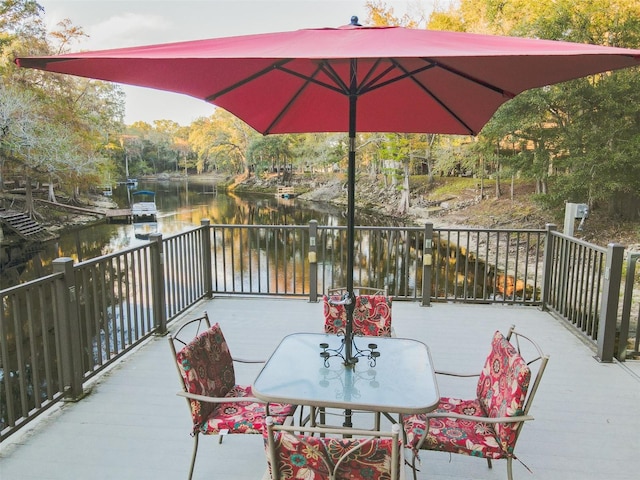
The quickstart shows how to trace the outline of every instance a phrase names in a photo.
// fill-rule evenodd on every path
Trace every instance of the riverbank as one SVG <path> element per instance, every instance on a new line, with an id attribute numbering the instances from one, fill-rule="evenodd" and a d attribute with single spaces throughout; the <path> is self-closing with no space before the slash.
<path id="1" fill-rule="evenodd" d="M 437 178 L 431 184 L 425 176 L 412 178 L 410 184 L 410 198 L 408 212 L 399 213 L 400 191 L 397 185 L 380 175 L 373 177 L 366 173 L 358 177 L 355 195 L 357 207 L 388 216 L 402 219 L 409 224 L 422 225 L 430 221 L 437 228 L 484 228 L 539 229 L 550 223 L 555 223 L 562 232 L 564 212 L 553 212 L 544 209 L 533 200 L 534 186 L 526 182 L 516 183 L 511 196 L 510 185 L 503 186 L 501 198 L 495 198 L 495 184 L 487 181 L 481 191 L 478 180 L 470 178 Z M 622 222 L 609 218 L 608 214 L 596 210 L 590 213 L 582 231 L 575 232 L 576 237 L 588 242 L 603 246 L 613 243 L 623 244 L 630 251 L 640 251 L 640 222 Z M 288 185 L 293 186 L 299 199 L 347 206 L 346 178 L 340 174 L 294 174 Z M 277 175 L 238 177 L 223 174 L 210 173 L 189 177 L 189 182 L 242 192 L 274 194 L 281 181 Z M 76 228 L 97 221 L 98 217 L 80 214 L 50 205 L 37 209 L 46 228 L 53 232 Z M 90 195 L 82 198 L 82 206 L 99 211 L 114 207 L 114 203 L 109 198 L 98 195 Z M 24 202 L 12 197 L 11 202 L 15 209 L 20 209 Z M 184 176 L 174 180 L 184 181 Z"/>
<path id="2" fill-rule="evenodd" d="M 366 173 L 358 176 L 355 197 L 357 207 L 377 212 L 383 215 L 399 218 L 416 225 L 423 225 L 427 222 L 433 223 L 435 228 L 544 229 L 548 223 L 556 224 L 560 232 L 564 229 L 564 211 L 548 211 L 534 201 L 535 187 L 532 182 L 518 181 L 512 188 L 510 184 L 503 184 L 501 197 L 496 198 L 494 181 L 486 180 L 482 186 L 477 178 L 435 178 L 431 184 L 426 176 L 412 177 L 410 183 L 410 205 L 406 213 L 399 214 L 398 209 L 401 193 L 397 184 L 392 184 L 381 176 L 372 177 Z M 573 232 L 576 238 L 605 247 L 610 243 L 624 244 L 628 251 L 640 251 L 640 222 L 622 222 L 612 218 L 605 212 L 596 210 L 591 212 L 581 231 Z M 343 175 L 331 174 L 295 174 L 289 184 L 295 188 L 301 199 L 346 205 L 347 201 L 346 180 Z M 235 188 L 246 191 L 275 192 L 278 185 L 278 179 L 276 175 L 262 178 L 250 177 L 237 184 Z"/>

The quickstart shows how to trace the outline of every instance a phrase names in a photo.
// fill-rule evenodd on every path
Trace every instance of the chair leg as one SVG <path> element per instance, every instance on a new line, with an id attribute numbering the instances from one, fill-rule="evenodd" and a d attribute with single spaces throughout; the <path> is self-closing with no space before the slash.
<path id="1" fill-rule="evenodd" d="M 507 457 L 507 472 L 508 480 L 513 480 L 512 468 L 513 462 L 512 463 L 513 458 L 511 457 Z"/>
<path id="2" fill-rule="evenodd" d="M 487 458 L 488 468 L 492 469 L 492 462 L 490 458 Z"/>
<path id="3" fill-rule="evenodd" d="M 411 467 L 413 475 L 413 479 L 415 480 L 419 480 L 417 478 L 417 472 L 418 470 L 416 464 L 417 456 L 414 451 L 414 453 L 412 455 L 412 462 Z"/>
<path id="4" fill-rule="evenodd" d="M 195 463 L 198 447 L 199 438 L 199 434 L 195 432 L 194 437 L 194 445 L 191 462 L 188 478 L 188 480 L 191 480 L 193 474 Z"/>

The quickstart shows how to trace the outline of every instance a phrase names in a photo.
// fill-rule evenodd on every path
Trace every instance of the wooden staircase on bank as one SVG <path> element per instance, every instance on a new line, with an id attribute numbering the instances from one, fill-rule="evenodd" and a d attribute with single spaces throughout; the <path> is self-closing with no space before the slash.
<path id="1" fill-rule="evenodd" d="M 23 213 L 12 210 L 8 210 L 0 208 L 0 228 L 4 229 L 5 234 L 15 234 L 20 238 L 25 240 L 38 242 L 45 241 L 55 238 L 56 236 L 47 231 L 43 226 Z"/>

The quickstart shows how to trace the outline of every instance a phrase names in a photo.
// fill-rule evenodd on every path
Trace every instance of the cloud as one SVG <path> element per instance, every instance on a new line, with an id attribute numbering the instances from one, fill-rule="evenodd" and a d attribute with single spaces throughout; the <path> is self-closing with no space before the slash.
<path id="1" fill-rule="evenodd" d="M 83 42 L 82 48 L 94 49 L 104 49 L 146 44 L 166 40 L 166 34 L 172 27 L 172 23 L 160 15 L 131 13 L 117 14 L 97 23 L 84 26 L 85 33 L 89 35 L 89 39 Z"/>

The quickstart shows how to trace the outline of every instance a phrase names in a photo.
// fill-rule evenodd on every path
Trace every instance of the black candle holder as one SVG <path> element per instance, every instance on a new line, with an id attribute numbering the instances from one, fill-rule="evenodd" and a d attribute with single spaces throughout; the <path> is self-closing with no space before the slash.
<path id="1" fill-rule="evenodd" d="M 338 348 L 334 349 L 329 348 L 329 344 L 324 342 L 319 344 L 319 345 L 322 350 L 319 355 L 324 359 L 324 365 L 327 369 L 329 366 L 329 359 L 333 357 L 337 357 L 341 358 L 345 366 L 354 366 L 361 357 L 366 357 L 369 361 L 369 366 L 373 368 L 376 364 L 377 358 L 380 357 L 380 352 L 376 350 L 378 345 L 374 343 L 368 343 L 368 349 L 362 349 L 358 348 L 354 339 L 352 339 L 352 351 L 353 353 L 348 360 L 345 353 L 346 338 L 342 336 L 340 345 Z"/>

